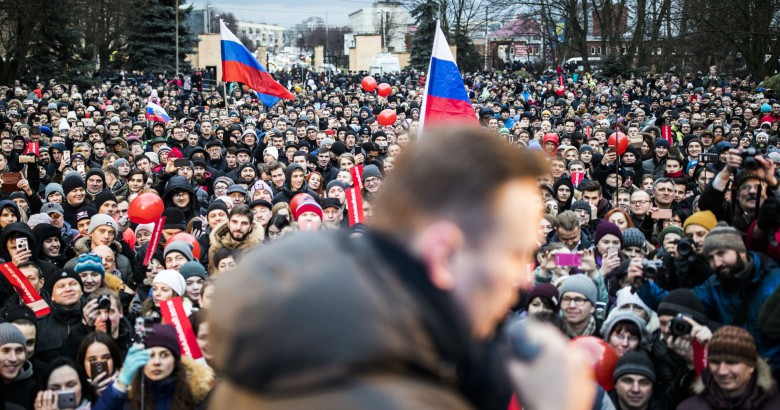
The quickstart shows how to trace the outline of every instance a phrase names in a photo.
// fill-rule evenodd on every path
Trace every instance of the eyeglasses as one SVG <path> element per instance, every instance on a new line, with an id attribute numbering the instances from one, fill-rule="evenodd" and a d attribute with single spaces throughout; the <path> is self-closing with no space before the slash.
<path id="1" fill-rule="evenodd" d="M 589 302 L 589 300 L 585 298 L 575 297 L 563 297 L 561 300 L 561 305 L 567 305 L 574 304 L 574 305 L 579 307 L 584 306 L 585 302 Z"/>
<path id="2" fill-rule="evenodd" d="M 631 335 L 627 336 L 623 334 L 618 334 L 616 333 L 611 336 L 615 338 L 620 342 L 625 342 L 627 339 L 629 343 L 637 343 L 639 342 L 639 338 L 635 336 Z"/>
<path id="3" fill-rule="evenodd" d="M 180 193 L 175 193 L 173 196 L 174 198 L 181 199 L 188 197 L 188 194 L 185 192 L 178 192 Z"/>
<path id="4" fill-rule="evenodd" d="M 636 200 L 629 202 L 633 205 L 643 205 L 641 204 L 652 202 L 649 200 Z"/>

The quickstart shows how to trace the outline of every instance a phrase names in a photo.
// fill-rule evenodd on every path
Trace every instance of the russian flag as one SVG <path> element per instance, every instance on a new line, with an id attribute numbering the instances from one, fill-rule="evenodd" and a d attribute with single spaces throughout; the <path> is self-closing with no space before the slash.
<path id="1" fill-rule="evenodd" d="M 422 135 L 433 126 L 444 123 L 448 124 L 461 123 L 472 125 L 479 125 L 478 119 L 469 99 L 460 73 L 445 37 L 437 20 L 436 31 L 422 105 L 419 127 Z"/>
<path id="2" fill-rule="evenodd" d="M 285 88 L 273 79 L 266 70 L 240 41 L 226 26 L 220 19 L 222 70 L 222 82 L 240 82 L 245 84 L 256 92 L 260 101 L 267 107 L 271 107 L 282 98 L 291 100 L 295 97 Z"/>
<path id="3" fill-rule="evenodd" d="M 156 122 L 161 122 L 166 123 L 171 119 L 163 107 L 150 101 L 148 101 L 146 105 L 146 113 L 145 115 L 147 119 Z"/>

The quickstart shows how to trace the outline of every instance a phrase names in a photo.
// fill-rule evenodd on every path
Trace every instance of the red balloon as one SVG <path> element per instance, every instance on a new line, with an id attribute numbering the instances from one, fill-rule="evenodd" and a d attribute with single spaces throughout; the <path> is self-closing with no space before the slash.
<path id="1" fill-rule="evenodd" d="M 388 97 L 392 92 L 392 88 L 389 84 L 385 83 L 382 83 L 377 86 L 377 92 L 380 96 L 384 97 Z"/>
<path id="2" fill-rule="evenodd" d="M 566 88 L 558 86 L 555 91 L 558 96 L 563 96 Z"/>
<path id="3" fill-rule="evenodd" d="M 168 239 L 165 245 L 166 248 L 170 243 L 178 241 L 182 241 L 187 243 L 191 245 L 192 249 L 192 253 L 195 259 L 199 261 L 201 254 L 201 250 L 199 242 L 191 235 L 185 232 L 181 232 Z"/>
<path id="4" fill-rule="evenodd" d="M 367 76 L 362 79 L 361 84 L 363 90 L 367 92 L 372 92 L 377 88 L 377 84 L 376 80 L 372 77 L 371 76 Z"/>
<path id="5" fill-rule="evenodd" d="M 164 205 L 162 199 L 157 195 L 150 193 L 144 193 L 137 196 L 130 204 L 128 210 L 128 218 L 133 222 L 140 224 L 145 224 L 157 222 L 164 210 Z"/>
<path id="6" fill-rule="evenodd" d="M 291 200 L 289 205 L 292 212 L 295 213 L 296 210 L 300 203 L 301 203 L 308 200 L 313 201 L 315 201 L 313 197 L 310 195 L 306 193 L 299 193 L 294 196 Z M 292 217 L 292 215 L 289 216 Z"/>
<path id="7" fill-rule="evenodd" d="M 623 133 L 618 131 L 609 136 L 608 141 L 608 145 L 616 148 L 618 155 L 621 155 L 627 150 L 629 143 L 628 137 Z"/>
<path id="8" fill-rule="evenodd" d="M 614 387 L 613 376 L 616 363 L 618 359 L 617 355 L 611 347 L 602 339 L 592 336 L 582 336 L 574 339 L 569 342 L 569 346 L 574 346 L 586 353 L 592 366 L 594 378 L 605 391 L 610 391 Z"/>
<path id="9" fill-rule="evenodd" d="M 380 125 L 385 126 L 390 126 L 394 125 L 397 119 L 397 115 L 395 110 L 389 109 L 385 109 L 379 113 L 377 117 L 377 121 Z"/>

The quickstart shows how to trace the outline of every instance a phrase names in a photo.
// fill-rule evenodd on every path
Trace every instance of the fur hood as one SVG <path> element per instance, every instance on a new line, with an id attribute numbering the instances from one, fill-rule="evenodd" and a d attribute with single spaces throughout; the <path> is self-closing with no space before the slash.
<path id="1" fill-rule="evenodd" d="M 757 372 L 756 386 L 764 393 L 772 391 L 774 384 L 774 379 L 773 381 L 771 370 L 768 364 L 763 358 L 759 357 L 757 362 L 755 371 Z M 691 391 L 695 394 L 702 394 L 706 388 L 700 376 L 691 384 Z"/>
<path id="2" fill-rule="evenodd" d="M 194 398 L 197 403 L 202 403 L 207 397 L 216 382 L 215 375 L 212 369 L 208 365 L 196 361 L 186 356 L 181 356 L 181 362 L 187 373 L 187 379 Z M 128 391 L 128 397 L 133 398 L 133 391 Z"/>
<path id="3" fill-rule="evenodd" d="M 104 277 L 104 283 L 105 287 L 110 289 L 120 295 L 124 288 L 124 282 L 120 278 L 113 274 L 106 273 Z"/>
<path id="4" fill-rule="evenodd" d="M 210 274 L 216 273 L 216 266 L 211 262 L 217 251 L 223 248 L 231 248 L 243 251 L 247 251 L 262 244 L 264 237 L 264 228 L 258 223 L 253 220 L 253 227 L 252 231 L 245 240 L 239 242 L 232 239 L 229 232 L 228 220 L 217 226 L 209 233 L 210 246 L 208 253 L 210 263 L 209 263 Z"/>

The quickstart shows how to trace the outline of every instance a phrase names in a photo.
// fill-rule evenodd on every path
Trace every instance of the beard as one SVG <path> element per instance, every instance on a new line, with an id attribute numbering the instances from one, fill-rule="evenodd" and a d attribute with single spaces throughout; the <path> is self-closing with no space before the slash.
<path id="1" fill-rule="evenodd" d="M 734 265 L 722 266 L 715 271 L 716 276 L 723 284 L 727 289 L 737 289 L 740 285 L 740 279 L 739 275 L 747 268 L 746 262 L 739 257 Z"/>
<path id="2" fill-rule="evenodd" d="M 199 175 L 195 175 L 194 174 L 193 179 L 198 185 L 206 185 L 206 180 L 205 175 L 197 176 Z"/>
<path id="3" fill-rule="evenodd" d="M 230 237 L 235 241 L 242 241 L 247 238 L 249 234 L 251 234 L 252 230 L 250 227 L 250 230 L 245 233 L 238 231 L 239 232 L 229 231 L 229 233 Z"/>

